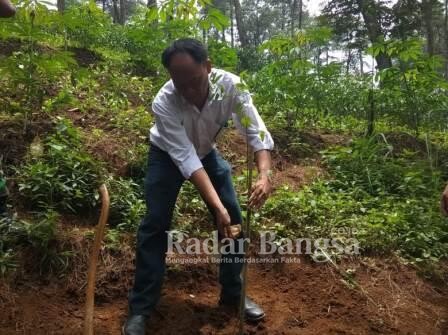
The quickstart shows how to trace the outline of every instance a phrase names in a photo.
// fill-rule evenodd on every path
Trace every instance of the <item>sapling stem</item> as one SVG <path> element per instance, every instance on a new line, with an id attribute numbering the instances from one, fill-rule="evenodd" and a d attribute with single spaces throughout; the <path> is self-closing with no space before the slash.
<path id="1" fill-rule="evenodd" d="M 252 151 L 249 144 L 247 127 L 246 129 L 246 165 L 247 173 L 246 184 L 247 188 L 246 211 L 246 216 L 242 231 L 244 235 L 243 250 L 243 257 L 244 259 L 242 273 L 242 285 L 240 301 L 239 312 L 239 334 L 242 335 L 244 334 L 244 311 L 246 291 L 247 281 L 247 254 L 249 247 L 250 235 L 250 231 L 251 209 L 249 205 L 249 200 L 251 192 L 252 186 L 252 181 L 253 159 Z"/>

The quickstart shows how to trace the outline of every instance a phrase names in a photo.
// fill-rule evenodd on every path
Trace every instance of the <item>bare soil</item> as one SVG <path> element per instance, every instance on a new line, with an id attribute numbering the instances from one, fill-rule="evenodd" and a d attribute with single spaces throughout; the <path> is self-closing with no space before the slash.
<path id="1" fill-rule="evenodd" d="M 448 334 L 448 291 L 446 286 L 437 286 L 419 277 L 414 270 L 398 263 L 394 260 L 362 259 L 341 264 L 344 269 L 353 269 L 358 288 L 353 288 L 342 280 L 335 270 L 328 264 L 318 264 L 301 257 L 299 264 L 253 264 L 249 266 L 249 295 L 264 307 L 267 317 L 262 323 L 246 325 L 246 334 Z M 219 291 L 216 266 L 211 264 L 194 265 L 169 265 L 161 300 L 148 325 L 148 334 L 236 334 L 238 321 L 234 312 L 217 306 Z M 0 292 L 0 334 L 81 334 L 84 314 L 83 293 L 84 288 L 80 285 L 75 291 L 69 283 L 70 279 L 53 279 L 47 282 L 24 279 L 9 285 L 4 284 Z M 105 296 L 104 289 L 117 284 L 102 282 L 98 285 L 103 293 L 96 299 L 95 322 L 95 334 L 118 334 L 127 312 L 127 293 L 132 281 L 132 266 L 122 272 L 122 290 L 113 290 L 114 294 Z"/>

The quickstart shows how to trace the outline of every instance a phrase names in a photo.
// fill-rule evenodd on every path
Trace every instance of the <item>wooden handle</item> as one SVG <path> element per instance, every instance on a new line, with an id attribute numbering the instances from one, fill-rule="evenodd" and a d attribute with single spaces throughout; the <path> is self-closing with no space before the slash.
<path id="1" fill-rule="evenodd" d="M 233 239 L 237 239 L 240 235 L 242 230 L 241 224 L 237 224 L 239 225 L 232 225 L 230 226 L 231 236 Z"/>
<path id="2" fill-rule="evenodd" d="M 93 335 L 94 333 L 93 327 L 94 313 L 94 298 L 95 288 L 96 270 L 100 249 L 104 234 L 105 227 L 108 219 L 110 203 L 109 194 L 106 186 L 103 184 L 100 188 L 101 201 L 102 203 L 101 212 L 98 224 L 96 228 L 94 243 L 89 262 L 87 282 L 86 297 L 85 312 L 84 335 Z"/>

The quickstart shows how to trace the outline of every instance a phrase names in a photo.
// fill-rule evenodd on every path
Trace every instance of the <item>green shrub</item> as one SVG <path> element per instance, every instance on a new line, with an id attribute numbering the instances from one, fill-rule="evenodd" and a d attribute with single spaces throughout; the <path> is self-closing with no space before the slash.
<path id="1" fill-rule="evenodd" d="M 212 40 L 208 42 L 207 48 L 210 55 L 210 58 L 214 66 L 220 68 L 224 69 L 228 71 L 235 72 L 238 64 L 238 56 L 236 50 L 230 47 L 225 43 L 220 42 Z"/>
<path id="2" fill-rule="evenodd" d="M 440 188 L 440 172 L 433 169 L 430 161 L 419 159 L 414 153 L 406 152 L 397 157 L 393 156 L 393 148 L 382 134 L 368 139 L 361 138 L 353 141 L 349 147 L 337 147 L 324 152 L 324 158 L 333 173 L 333 187 L 347 189 L 357 188 L 361 192 L 366 192 L 373 196 L 385 194 L 424 197 L 430 196 Z"/>
<path id="3" fill-rule="evenodd" d="M 37 259 L 36 267 L 42 272 L 62 272 L 66 270 L 68 266 L 68 260 L 72 253 L 71 251 L 63 251 L 59 250 L 56 238 L 56 233 L 58 214 L 51 210 L 46 212 L 37 214 L 30 220 L 22 220 L 15 217 L 11 218 L 0 218 L 0 271 L 3 275 L 9 270 L 15 268 L 17 264 L 16 257 L 19 247 L 31 249 L 33 257 Z"/>
<path id="4" fill-rule="evenodd" d="M 424 260 L 435 261 L 448 256 L 448 226 L 445 219 L 441 217 L 437 210 L 438 194 L 430 198 L 403 198 L 395 196 L 385 196 L 373 197 L 367 194 L 361 195 L 356 189 L 348 190 L 341 190 L 335 189 L 328 183 L 317 182 L 298 192 L 293 192 L 286 188 L 280 189 L 267 203 L 256 222 L 257 230 L 271 230 L 276 232 L 279 239 L 286 237 L 318 238 L 341 237 L 333 234 L 341 229 L 347 232 L 355 232 L 354 237 L 358 239 L 361 250 L 365 253 L 381 254 L 395 252 L 415 262 L 420 262 Z"/>
<path id="5" fill-rule="evenodd" d="M 131 231 L 135 231 L 146 211 L 146 207 L 143 195 L 140 186 L 132 181 L 121 178 L 116 178 L 110 177 L 108 181 L 108 186 L 111 200 L 109 221 L 111 226 L 115 227 L 119 230 Z"/>
<path id="6" fill-rule="evenodd" d="M 319 181 L 307 186 L 298 192 L 292 191 L 287 187 L 282 188 L 275 193 L 269 200 L 264 207 L 260 215 L 262 219 L 257 222 L 259 229 L 274 229 L 277 233 L 279 237 L 304 237 L 315 238 L 328 236 L 335 229 L 339 227 L 345 227 L 349 222 L 352 227 L 358 216 L 363 215 L 365 210 L 363 202 L 352 194 L 345 192 L 339 192 L 331 188 L 326 182 Z"/>
<path id="7" fill-rule="evenodd" d="M 348 147 L 334 148 L 325 152 L 325 157 L 331 177 L 328 181 L 318 181 L 295 193 L 286 187 L 279 190 L 269 200 L 256 221 L 258 230 L 274 230 L 279 238 L 288 237 L 325 238 L 334 237 L 339 228 L 355 235 L 363 252 L 377 254 L 396 253 L 416 263 L 437 261 L 448 256 L 448 225 L 445 219 L 440 216 L 438 205 L 442 185 L 439 177 L 440 171 L 432 170 L 428 160 L 417 159 L 411 152 L 395 157 L 391 154 L 392 147 L 374 138 L 356 140 Z"/>
<path id="8" fill-rule="evenodd" d="M 144 179 L 146 175 L 147 170 L 148 154 L 148 149 L 149 149 L 148 145 L 145 140 L 145 143 L 140 144 L 128 150 L 128 158 L 127 174 L 134 182 L 138 184 L 143 192 L 144 186 Z"/>
<path id="9" fill-rule="evenodd" d="M 146 139 L 149 130 L 153 124 L 153 120 L 151 115 L 145 107 L 141 106 L 134 109 L 123 110 L 117 113 L 115 117 L 111 121 L 115 123 L 116 127 L 123 130 L 127 132 L 134 133 L 141 136 L 142 138 Z"/>
<path id="10" fill-rule="evenodd" d="M 16 256 L 13 250 L 12 249 L 4 250 L 0 247 L 0 277 L 4 277 L 5 276 L 9 273 L 14 271 L 18 266 L 17 262 L 16 261 Z"/>
<path id="11" fill-rule="evenodd" d="M 18 170 L 19 190 L 21 195 L 30 207 L 41 209 L 53 208 L 78 213 L 95 206 L 97 202 L 97 189 L 100 169 L 97 163 L 87 153 L 83 151 L 80 134 L 76 128 L 72 126 L 70 122 L 61 118 L 56 126 L 56 132 L 48 137 L 43 144 L 43 154 L 39 157 L 33 157 Z"/>

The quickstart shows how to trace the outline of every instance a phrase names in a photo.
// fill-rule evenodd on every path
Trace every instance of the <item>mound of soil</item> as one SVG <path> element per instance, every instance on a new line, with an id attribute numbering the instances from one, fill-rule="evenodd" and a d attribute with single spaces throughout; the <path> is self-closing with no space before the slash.
<path id="1" fill-rule="evenodd" d="M 0 120 L 0 157 L 3 156 L 3 166 L 7 167 L 10 166 L 19 166 L 23 161 L 25 155 L 29 148 L 29 146 L 36 136 L 43 138 L 50 132 L 53 126 L 51 121 L 40 118 L 38 119 L 29 121 L 25 133 L 24 130 L 24 125 L 23 120 L 17 120 L 13 119 L 5 120 Z"/>
<path id="2" fill-rule="evenodd" d="M 88 49 L 75 47 L 69 47 L 68 50 L 69 51 L 73 53 L 73 55 L 79 66 L 85 67 L 89 67 L 89 66 L 97 63 L 103 60 L 101 56 L 93 51 L 92 51 Z"/>
<path id="3" fill-rule="evenodd" d="M 160 74 L 153 68 L 148 68 L 148 67 L 143 61 L 136 59 L 132 59 L 129 63 L 127 67 L 127 71 L 128 71 L 133 75 L 141 77 L 149 77 L 153 78 L 159 76 Z"/>
<path id="4" fill-rule="evenodd" d="M 393 147 L 393 155 L 399 155 L 405 151 L 409 151 L 417 153 L 421 156 L 427 156 L 427 146 L 424 140 L 418 138 L 410 134 L 403 132 L 389 132 L 384 134 L 388 143 Z"/>
<path id="5" fill-rule="evenodd" d="M 98 62 L 102 61 L 102 57 L 93 51 L 83 48 L 73 47 L 69 47 L 68 51 L 72 52 L 76 61 L 77 61 L 80 66 L 87 67 Z M 20 50 L 24 42 L 18 39 L 0 39 L 0 55 L 8 57 L 14 53 Z M 55 50 L 44 45 L 37 45 L 37 49 L 43 52 L 49 52 Z"/>
<path id="6" fill-rule="evenodd" d="M 2 55 L 8 57 L 12 55 L 15 52 L 19 51 L 21 47 L 22 43 L 20 40 L 16 39 L 9 39 L 3 40 L 5 39 L 0 39 L 0 55 Z"/>
<path id="7" fill-rule="evenodd" d="M 304 185 L 308 184 L 318 177 L 326 173 L 320 163 L 320 157 L 316 156 L 300 159 L 297 157 L 292 158 L 285 154 L 285 150 L 288 150 L 284 143 L 275 137 L 275 148 L 271 153 L 274 172 L 273 177 L 273 187 L 276 189 L 284 185 L 291 187 L 291 189 L 297 190 Z M 245 168 L 246 146 L 245 140 L 239 132 L 233 129 L 226 129 L 220 133 L 217 143 L 218 149 L 223 153 L 224 157 L 230 161 L 234 169 L 234 174 L 241 174 Z M 315 135 L 320 136 L 322 145 L 324 145 L 322 141 L 328 141 L 326 145 L 329 145 L 329 141 L 335 141 L 335 138 L 324 140 L 325 135 Z M 338 141 L 343 140 L 335 135 Z"/>
<path id="8" fill-rule="evenodd" d="M 285 131 L 278 131 L 271 133 L 276 143 L 276 149 L 282 157 L 287 158 L 290 162 L 299 163 L 305 158 L 317 158 L 320 156 L 319 152 L 332 146 L 337 145 L 344 145 L 348 143 L 349 137 L 344 135 L 320 132 L 310 132 L 304 131 L 292 133 L 289 133 Z"/>

